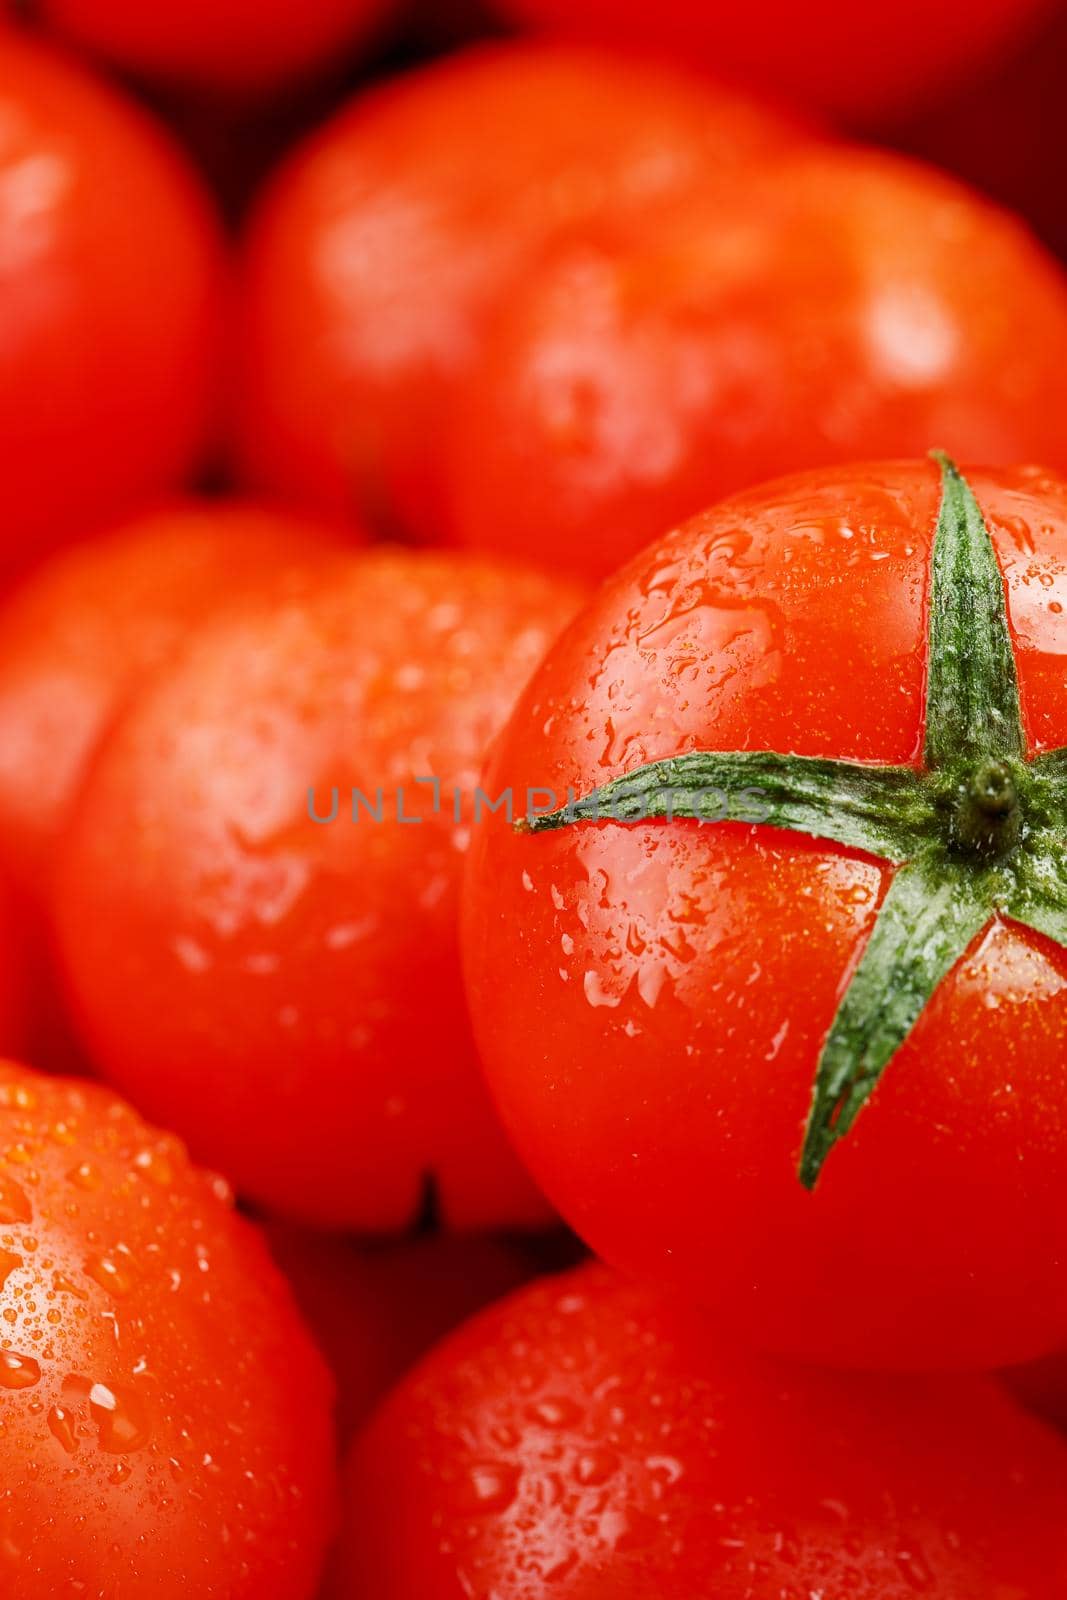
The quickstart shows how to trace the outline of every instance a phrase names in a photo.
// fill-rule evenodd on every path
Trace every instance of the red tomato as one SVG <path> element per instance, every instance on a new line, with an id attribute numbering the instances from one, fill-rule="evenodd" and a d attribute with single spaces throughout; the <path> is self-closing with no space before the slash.
<path id="1" fill-rule="evenodd" d="M 994 919 L 939 985 L 812 1194 L 797 1183 L 796 1168 L 819 1052 L 893 876 L 885 861 L 798 834 L 728 822 L 585 823 L 546 834 L 517 834 L 499 814 L 473 833 L 466 904 L 466 956 L 473 1016 L 492 1088 L 531 1171 L 576 1230 L 607 1259 L 683 1287 L 764 1346 L 850 1365 L 991 1366 L 1037 1355 L 1067 1338 L 1067 1219 L 1060 1201 L 1067 1176 L 1067 1104 L 1060 1067 L 1067 1016 L 1067 952 L 1016 922 Z M 484 782 L 489 794 L 536 785 L 581 794 L 646 762 L 696 749 L 777 751 L 915 766 L 921 761 L 926 660 L 924 598 L 939 497 L 937 468 L 927 462 L 807 473 L 733 499 L 656 543 L 607 584 L 546 659 L 497 745 Z M 1067 594 L 1067 484 L 1031 468 L 972 475 L 1005 578 L 1030 751 L 1067 743 L 1063 607 Z"/>
<path id="2" fill-rule="evenodd" d="M 248 503 L 187 501 L 141 513 L 94 540 L 59 553 L 25 580 L 0 610 L 0 860 L 31 897 L 39 896 L 54 848 L 96 745 L 124 703 L 153 672 L 172 660 L 184 641 L 208 616 L 255 591 L 270 587 L 284 593 L 293 572 L 331 549 L 332 529 Z"/>
<path id="3" fill-rule="evenodd" d="M 178 482 L 200 461 L 214 423 L 223 258 L 213 210 L 192 172 L 161 130 L 115 92 L 9 30 L 0 35 L 0 292 L 6 330 L 0 349 L 0 477 L 4 485 L 4 531 L 0 567 L 23 563 L 43 544 L 117 512 L 140 497 Z"/>
<path id="4" fill-rule="evenodd" d="M 143 1123 L 125 1104 L 98 1088 L 47 1078 L 8 1063 L 0 1066 L 0 1265 L 2 1432 L 0 1436 L 0 1588 L 6 1596 L 121 1595 L 123 1600 L 174 1600 L 183 1595 L 230 1600 L 303 1600 L 313 1595 L 332 1518 L 332 1440 L 329 1378 L 260 1239 L 229 1207 L 224 1184 L 192 1168 L 181 1144 Z"/>
<path id="5" fill-rule="evenodd" d="M 438 536 L 441 507 L 433 457 L 452 385 L 472 362 L 487 314 L 547 237 L 603 213 L 643 215 L 662 195 L 712 183 L 720 173 L 783 145 L 795 132 L 790 124 L 760 107 L 686 76 L 579 50 L 498 46 L 462 53 L 358 98 L 296 154 L 268 191 L 249 235 L 242 291 L 247 323 L 242 408 L 243 455 L 251 478 L 339 516 L 358 503 L 379 519 Z"/>
<path id="6" fill-rule="evenodd" d="M 514 290 L 451 410 L 443 453 L 449 512 L 443 523 L 455 541 L 602 575 L 667 527 L 729 492 L 786 471 L 874 456 L 919 455 L 935 443 L 966 458 L 1006 464 L 1021 460 L 1067 462 L 1067 278 L 1016 222 L 937 172 L 880 153 L 825 147 L 748 177 L 713 205 L 672 207 L 655 226 L 558 254 L 550 269 L 541 261 Z"/>
<path id="7" fill-rule="evenodd" d="M 272 1253 L 286 1275 L 316 1341 L 328 1359 L 338 1386 L 337 1427 L 343 1443 L 362 1425 L 385 1393 L 433 1344 L 476 1311 L 519 1286 L 533 1275 L 533 1266 L 517 1245 L 479 1236 L 436 1235 L 401 1241 L 361 1242 L 284 1223 L 272 1223 L 267 1230 Z"/>
<path id="8" fill-rule="evenodd" d="M 917 101 L 934 99 L 952 85 L 974 76 L 1058 4 L 1055 0 L 957 0 L 932 8 L 921 0 L 877 0 L 849 7 L 836 0 L 766 0 L 758 6 L 740 6 L 733 0 L 662 0 L 654 6 L 643 0 L 495 0 L 502 13 L 535 26 L 586 39 L 678 55 L 688 63 L 701 60 L 716 71 L 866 125 Z"/>
<path id="9" fill-rule="evenodd" d="M 158 0 L 146 5 L 141 0 L 40 0 L 36 14 L 74 43 L 139 74 L 201 89 L 242 95 L 262 93 L 323 66 L 369 38 L 392 8 L 392 0 L 306 0 L 298 6 L 283 0 Z"/>
<path id="10" fill-rule="evenodd" d="M 1059 1599 L 1066 1583 L 1067 1449 L 1053 1434 L 1018 1410 L 991 1380 L 863 1377 L 779 1366 L 731 1349 L 705 1320 L 642 1287 L 591 1267 L 522 1292 L 452 1336 L 397 1390 L 358 1445 L 348 1474 L 342 1564 L 331 1595 L 342 1600 L 685 1600 L 903 1600 L 917 1591 L 933 1600 Z"/>
<path id="11" fill-rule="evenodd" d="M 59 856 L 56 900 L 61 952 L 85 1042 L 101 1070 L 260 1201 L 307 1219 L 368 1229 L 402 1228 L 418 1212 L 427 1179 L 435 1179 L 445 1216 L 458 1226 L 542 1219 L 544 1207 L 501 1134 L 478 1075 L 460 981 L 456 904 L 476 782 L 484 752 L 550 641 L 577 605 L 577 594 L 559 581 L 499 565 L 408 553 L 373 552 L 343 560 L 300 598 L 254 606 L 204 632 L 179 665 L 131 706 L 101 751 Z"/>

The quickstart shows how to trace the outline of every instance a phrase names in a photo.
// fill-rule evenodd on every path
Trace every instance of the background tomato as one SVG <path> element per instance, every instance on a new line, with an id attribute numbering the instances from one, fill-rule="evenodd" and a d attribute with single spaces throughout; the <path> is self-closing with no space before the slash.
<path id="1" fill-rule="evenodd" d="M 637 47 L 645 52 L 678 54 L 687 62 L 700 61 L 717 72 L 866 124 L 941 93 L 954 83 L 972 77 L 1054 8 L 1057 0 L 951 0 L 932 13 L 922 0 L 874 0 L 863 6 L 843 7 L 835 0 L 809 0 L 801 7 L 788 0 L 765 0 L 758 6 L 742 7 L 728 0 L 665 0 L 653 7 L 640 0 L 495 0 L 504 15 L 568 35 Z"/>
<path id="2" fill-rule="evenodd" d="M 1064 1215 L 1058 1201 L 1067 1168 L 1067 1107 L 1057 1066 L 1066 1019 L 1065 952 L 1016 924 L 995 923 L 942 984 L 811 1195 L 795 1176 L 819 1050 L 890 877 L 886 864 L 833 845 L 741 824 L 603 823 L 522 837 L 495 818 L 473 835 L 465 933 L 470 998 L 483 1057 L 508 1126 L 550 1199 L 598 1252 L 710 1304 L 755 1342 L 806 1357 L 866 1366 L 993 1366 L 1048 1351 L 1067 1334 Z M 931 462 L 802 474 L 726 502 L 655 544 L 601 589 L 535 676 L 493 754 L 486 788 L 535 784 L 582 793 L 645 762 L 696 748 L 773 750 L 908 764 L 919 760 L 925 668 L 924 594 L 939 499 L 938 471 Z M 972 475 L 1006 577 L 1028 738 L 1036 750 L 1067 740 L 1062 608 L 1067 582 L 1067 485 L 1034 469 Z"/>
<path id="3" fill-rule="evenodd" d="M 199 89 L 230 94 L 262 94 L 309 73 L 366 42 L 394 8 L 391 0 L 308 0 L 299 6 L 276 0 L 158 0 L 147 6 L 136 0 L 41 0 L 36 13 L 51 27 L 77 45 L 138 74 Z"/>
<path id="4" fill-rule="evenodd" d="M 359 504 L 379 521 L 437 537 L 442 513 L 434 456 L 452 385 L 473 360 L 487 313 L 548 237 L 605 213 L 641 214 L 665 194 L 713 184 L 718 174 L 788 141 L 794 125 L 763 108 L 679 73 L 578 50 L 497 46 L 461 53 L 358 98 L 298 150 L 270 185 L 250 229 L 241 290 L 247 324 L 241 397 L 243 457 L 250 480 L 337 515 Z"/>
<path id="5" fill-rule="evenodd" d="M 788 470 L 874 456 L 919 455 L 936 443 L 961 457 L 1008 465 L 1020 460 L 1067 461 L 1067 277 L 1014 220 L 934 170 L 866 150 L 826 147 L 769 164 L 708 204 L 664 207 L 656 219 L 535 263 L 511 293 L 449 411 L 442 447 L 449 537 L 469 547 L 505 551 L 601 577 L 662 530 L 723 495 Z"/>
<path id="6" fill-rule="evenodd" d="M 121 1594 L 125 1600 L 173 1600 L 185 1594 L 229 1600 L 307 1600 L 314 1592 L 333 1510 L 330 1393 L 328 1376 L 260 1239 L 229 1207 L 224 1185 L 191 1167 L 179 1142 L 146 1125 L 120 1101 L 96 1087 L 43 1078 L 22 1067 L 0 1065 L 0 1309 L 0 1406 L 0 1583 L 8 1595 Z"/>
<path id="7" fill-rule="evenodd" d="M 144 113 L 105 85 L 8 29 L 0 33 L 0 402 L 0 475 L 4 483 L 5 516 L 0 568 L 19 565 L 62 534 L 82 533 L 144 496 L 174 485 L 201 462 L 215 424 L 223 260 L 212 205 L 176 147 Z"/>
<path id="8" fill-rule="evenodd" d="M 1054 1600 L 1067 1578 L 1061 1529 L 1067 1502 L 1067 1451 L 1058 1439 L 1018 1411 L 990 1380 L 861 1378 L 777 1366 L 729 1349 L 706 1321 L 595 1266 L 529 1289 L 479 1317 L 430 1356 L 384 1407 L 354 1452 L 347 1483 L 343 1566 L 331 1593 L 338 1600 L 448 1600 L 493 1594 L 495 1600 L 603 1600 L 680 1600 L 819 1595 L 824 1600 L 901 1597 L 915 1591 L 945 1600 L 1009 1593 Z"/>
<path id="9" fill-rule="evenodd" d="M 179 664 L 132 705 L 102 749 L 60 853 L 55 893 L 61 956 L 86 1047 L 101 1070 L 262 1202 L 311 1220 L 375 1230 L 403 1228 L 418 1213 L 431 1178 L 448 1222 L 474 1226 L 543 1220 L 545 1209 L 500 1132 L 477 1072 L 460 979 L 456 907 L 474 788 L 485 751 L 531 672 L 579 599 L 563 582 L 500 565 L 401 552 L 370 552 L 341 560 L 299 596 L 252 605 L 207 629 Z M 430 785 L 413 780 L 432 773 L 441 783 L 439 811 Z M 353 821 L 352 787 L 365 796 Z"/>

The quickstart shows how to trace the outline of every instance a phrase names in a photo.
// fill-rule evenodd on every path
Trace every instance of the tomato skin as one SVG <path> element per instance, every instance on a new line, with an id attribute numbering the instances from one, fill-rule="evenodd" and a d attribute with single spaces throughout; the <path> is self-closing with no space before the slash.
<path id="1" fill-rule="evenodd" d="M 1067 462 L 1067 282 L 1061 269 L 1013 219 L 942 174 L 899 158 L 861 149 L 815 147 L 748 177 L 702 209 L 693 204 L 664 208 L 654 225 L 606 233 L 599 244 L 565 248 L 527 273 L 497 318 L 451 409 L 442 450 L 450 539 L 602 577 L 662 530 L 724 495 L 788 471 L 871 457 L 921 455 L 935 443 L 962 458 L 1007 465 L 1020 460 Z"/>
<path id="2" fill-rule="evenodd" d="M 227 1600 L 311 1600 L 331 1526 L 334 1505 L 330 1381 L 257 1232 L 233 1213 L 222 1182 L 192 1167 L 179 1141 L 148 1126 L 123 1103 L 96 1086 L 46 1078 L 9 1062 L 0 1066 L 0 1246 L 3 1250 L 0 1455 L 4 1492 L 0 1505 L 0 1586 L 10 1595 L 121 1594 L 124 1600 L 175 1600 L 184 1593 Z"/>
<path id="3" fill-rule="evenodd" d="M 664 194 L 712 184 L 719 173 L 794 140 L 794 122 L 686 75 L 579 49 L 489 46 L 463 52 L 360 97 L 295 153 L 269 187 L 249 229 L 240 291 L 246 322 L 240 398 L 242 457 L 248 479 L 338 516 L 357 504 L 377 519 L 436 540 L 443 512 L 434 449 L 453 385 L 472 361 L 485 320 L 517 272 L 554 233 L 584 226 L 599 213 L 641 213 Z"/>
<path id="4" fill-rule="evenodd" d="M 187 501 L 170 502 L 141 512 L 87 542 L 59 552 L 25 579 L 0 608 L 0 827 L 0 859 L 30 897 L 39 897 L 53 848 L 65 824 L 96 745 L 125 702 L 150 675 L 166 665 L 201 621 L 260 589 L 285 587 L 288 572 L 335 550 L 339 539 L 334 528 L 247 502 Z"/>
<path id="5" fill-rule="evenodd" d="M 472 798 L 484 752 L 543 652 L 581 600 L 570 584 L 502 565 L 406 552 L 373 551 L 344 558 L 301 593 L 252 605 L 207 629 L 174 670 L 133 703 L 102 748 L 59 856 L 55 901 L 61 960 L 86 1046 L 102 1072 L 267 1206 L 314 1221 L 373 1230 L 402 1229 L 421 1211 L 427 1175 L 434 1176 L 444 1216 L 457 1227 L 543 1220 L 545 1207 L 502 1136 L 477 1071 L 459 970 L 457 901 Z M 436 815 L 431 788 L 414 780 L 433 773 L 442 783 Z M 465 799 L 457 825 L 451 795 L 458 786 Z M 352 788 L 366 797 L 352 821 Z"/>
<path id="6" fill-rule="evenodd" d="M 992 926 L 939 989 L 847 1139 L 834 1152 L 813 1195 L 795 1175 L 818 1053 L 890 875 L 883 863 L 790 834 L 682 821 L 622 826 L 607 822 L 525 837 L 495 823 L 476 830 L 468 865 L 464 939 L 469 998 L 489 1082 L 529 1169 L 582 1238 L 613 1263 L 683 1288 L 763 1347 L 837 1363 L 876 1367 L 987 1367 L 1025 1359 L 1063 1343 L 1067 1328 L 1062 1191 L 1067 1160 L 1067 1112 L 1058 1065 L 1067 1012 L 1064 951 L 1013 924 Z M 925 462 L 802 474 L 730 500 L 656 543 L 601 589 L 536 674 L 496 747 L 484 781 L 490 790 L 534 784 L 583 793 L 639 764 L 694 748 L 767 749 L 905 764 L 919 760 L 925 663 L 923 600 L 939 496 L 938 469 Z M 1061 609 L 1067 584 L 1067 485 L 1035 468 L 971 474 L 1006 574 L 1028 737 L 1034 750 L 1067 743 Z"/>
<path id="7" fill-rule="evenodd" d="M 392 0 L 311 0 L 297 7 L 280 0 L 191 0 L 160 0 L 148 7 L 135 0 L 43 0 L 38 11 L 47 24 L 74 43 L 141 75 L 203 90 L 244 96 L 262 94 L 325 65 L 331 58 L 368 41 L 393 7 Z"/>
<path id="8" fill-rule="evenodd" d="M 115 91 L 11 30 L 0 33 L 0 106 L 5 132 L 0 154 L 0 298 L 4 304 L 5 336 L 0 354 L 0 472 L 6 488 L 1 569 L 24 564 L 43 547 L 119 513 L 139 499 L 179 483 L 201 460 L 215 427 L 221 302 L 225 270 L 220 231 L 209 200 L 182 156 L 163 131 Z"/>
<path id="9" fill-rule="evenodd" d="M 725 0 L 668 0 L 653 8 L 638 0 L 495 0 L 502 14 L 554 33 L 677 56 L 689 63 L 702 62 L 715 72 L 866 125 L 943 94 L 951 86 L 972 77 L 1055 8 L 1055 0 L 981 0 L 943 4 L 934 12 L 920 0 L 881 0 L 875 4 L 846 8 L 832 0 L 812 0 L 801 9 L 787 0 L 768 0 L 756 7 L 740 7 Z"/>
<path id="10" fill-rule="evenodd" d="M 356 1447 L 347 1475 L 343 1560 L 330 1600 L 461 1600 L 693 1600 L 774 1600 L 818 1594 L 825 1600 L 902 1600 L 916 1590 L 946 1600 L 1007 1594 L 1054 1600 L 1067 1577 L 1062 1531 L 1067 1481 L 1067 1453 L 1062 1441 L 1014 1407 L 991 1380 L 865 1377 L 780 1366 L 729 1348 L 707 1319 L 595 1266 L 531 1287 L 477 1318 L 443 1344 L 397 1389 Z"/>
<path id="11" fill-rule="evenodd" d="M 440 1339 L 468 1317 L 533 1277 L 533 1266 L 516 1243 L 488 1237 L 440 1234 L 370 1243 L 273 1220 L 266 1229 L 271 1251 L 293 1289 L 299 1307 L 330 1366 L 338 1386 L 337 1427 L 342 1445 L 350 1439 L 395 1382 Z"/>

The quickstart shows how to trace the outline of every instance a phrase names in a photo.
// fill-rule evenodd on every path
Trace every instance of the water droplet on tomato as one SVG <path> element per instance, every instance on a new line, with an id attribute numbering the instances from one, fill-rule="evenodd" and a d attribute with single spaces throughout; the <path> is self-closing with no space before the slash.
<path id="1" fill-rule="evenodd" d="M 19 1354 L 11 1351 L 0 1351 L 0 1387 L 10 1390 L 23 1390 L 33 1386 L 39 1382 L 41 1375 L 40 1365 L 33 1357 Z"/>

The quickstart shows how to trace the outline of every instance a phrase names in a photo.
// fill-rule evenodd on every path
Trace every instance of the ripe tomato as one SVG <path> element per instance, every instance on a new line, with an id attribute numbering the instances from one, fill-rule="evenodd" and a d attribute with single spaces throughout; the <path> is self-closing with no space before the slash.
<path id="1" fill-rule="evenodd" d="M 687 62 L 702 61 L 715 71 L 866 125 L 919 101 L 934 99 L 950 86 L 974 76 L 1055 7 L 1056 0 L 956 0 L 932 10 L 920 0 L 884 0 L 848 8 L 835 0 L 808 0 L 800 7 L 791 0 L 765 0 L 760 6 L 744 7 L 727 0 L 665 0 L 652 7 L 643 0 L 496 0 L 502 13 L 533 25 L 577 37 L 678 55 Z"/>
<path id="2" fill-rule="evenodd" d="M 455 541 L 602 575 L 668 526 L 729 492 L 786 471 L 874 456 L 917 455 L 936 443 L 966 458 L 1008 464 L 1021 460 L 1067 460 L 1067 278 L 1018 223 L 938 173 L 881 153 L 827 146 L 777 163 L 701 210 L 691 203 L 668 209 L 657 225 L 560 252 L 550 268 L 542 261 L 511 294 L 452 408 L 442 456 L 449 508 L 444 524 Z"/>
<path id="3" fill-rule="evenodd" d="M 385 1393 L 431 1346 L 469 1316 L 533 1276 L 534 1266 L 517 1244 L 483 1236 L 431 1235 L 399 1241 L 364 1242 L 276 1221 L 266 1228 L 272 1254 L 285 1274 L 316 1342 L 328 1359 L 338 1386 L 337 1424 L 344 1443 L 362 1425 Z"/>
<path id="4" fill-rule="evenodd" d="M 243 453 L 250 478 L 339 516 L 358 503 L 379 519 L 438 536 L 441 508 L 433 457 L 452 385 L 471 363 L 488 312 L 548 236 L 605 212 L 643 215 L 663 195 L 701 185 L 794 137 L 792 124 L 751 103 L 676 73 L 580 50 L 499 46 L 464 52 L 357 99 L 292 158 L 268 191 L 251 227 L 241 288 L 247 323 L 241 400 Z"/>
<path id="5" fill-rule="evenodd" d="M 224 1184 L 192 1168 L 180 1143 L 143 1123 L 128 1107 L 100 1088 L 41 1076 L 7 1062 L 0 1067 L 0 1305 L 4 1318 L 0 1349 L 0 1588 L 10 1596 L 108 1595 L 130 1600 L 170 1600 L 188 1594 L 225 1600 L 305 1600 L 313 1594 L 332 1518 L 332 1450 L 329 1378 L 260 1239 L 229 1207 Z"/>
<path id="6" fill-rule="evenodd" d="M 140 497 L 179 482 L 200 460 L 214 422 L 223 255 L 213 210 L 192 172 L 161 130 L 111 89 L 9 30 L 0 34 L 0 295 L 4 310 L 4 337 L 0 350 L 0 476 L 4 484 L 4 531 L 0 567 L 23 563 L 43 544 L 116 513 Z"/>
<path id="7" fill-rule="evenodd" d="M 500 1132 L 478 1074 L 460 980 L 456 909 L 462 860 L 471 829 L 472 797 L 484 752 L 550 641 L 577 605 L 576 592 L 560 581 L 500 565 L 409 553 L 371 552 L 342 561 L 299 599 L 255 605 L 205 631 L 179 664 L 129 708 L 102 749 L 60 854 L 55 895 L 61 955 L 86 1045 L 100 1069 L 258 1200 L 310 1220 L 369 1229 L 398 1229 L 418 1213 L 427 1182 L 435 1179 L 445 1216 L 458 1226 L 541 1219 L 544 1207 Z"/>
<path id="8" fill-rule="evenodd" d="M 295 570 L 332 550 L 332 529 L 248 503 L 185 501 L 161 506 L 134 516 L 94 540 L 60 552 L 25 580 L 0 611 L 0 860 L 32 898 L 39 894 L 53 851 L 97 743 L 122 706 L 148 676 L 173 659 L 183 642 L 207 617 L 253 591 L 272 588 L 284 593 Z"/>
<path id="9" fill-rule="evenodd" d="M 700 1316 L 597 1266 L 522 1291 L 451 1337 L 394 1393 L 357 1446 L 348 1475 L 341 1570 L 331 1591 L 336 1600 L 489 1600 L 685 1600 L 714 1595 L 715 1600 L 900 1600 L 916 1591 L 939 1600 L 1015 1595 L 1031 1600 L 1058 1600 L 1067 1578 L 1063 1523 L 1067 1508 L 1067 1449 L 1053 1434 L 1020 1412 L 991 1380 L 864 1377 L 782 1367 L 730 1348 Z"/>
<path id="10" fill-rule="evenodd" d="M 45 21 L 76 44 L 138 74 L 204 90 L 243 95 L 264 93 L 322 66 L 369 38 L 392 7 L 391 0 L 309 0 L 297 6 L 278 0 L 165 0 L 145 6 L 138 0 L 42 0 L 36 11 Z"/>
<path id="11" fill-rule="evenodd" d="M 944 514 L 937 467 L 926 462 L 806 473 L 734 498 L 657 542 L 604 587 L 537 672 L 500 741 L 484 781 L 489 794 L 536 785 L 580 795 L 647 762 L 709 749 L 900 764 L 893 781 L 921 821 L 923 842 L 894 859 L 936 858 L 929 883 L 864 850 L 756 823 L 742 778 L 726 785 L 725 822 L 709 827 L 683 812 L 673 820 L 578 822 L 549 833 L 519 834 L 499 814 L 473 835 L 466 906 L 466 951 L 472 1012 L 493 1090 L 530 1169 L 578 1232 L 607 1259 L 680 1286 L 767 1347 L 852 1365 L 992 1366 L 1040 1354 L 1067 1337 L 1067 1219 L 1060 1201 L 1067 1175 L 1067 1106 L 1059 1067 L 1067 1010 L 1067 955 L 1056 940 L 1023 926 L 998 876 L 1018 868 L 1020 889 L 1057 868 L 1031 866 L 1030 847 L 1047 840 L 1041 796 L 1004 809 L 1022 842 L 998 835 L 987 868 L 977 830 L 923 754 L 928 588 L 933 533 Z M 1067 484 L 1034 468 L 974 473 L 972 483 L 1004 574 L 1019 679 L 1029 755 L 1067 743 L 1063 602 L 1067 592 Z M 807 1193 L 795 1167 L 850 1126 L 857 1106 L 823 1092 L 826 1051 L 854 1021 L 868 946 L 884 960 L 890 907 L 944 978 L 903 965 L 871 989 L 865 1029 L 919 1006 L 869 1104 Z M 983 607 L 1004 621 L 1002 584 L 983 528 L 991 590 L 974 601 L 955 662 L 979 661 Z M 974 707 L 992 748 L 1010 722 L 986 693 L 962 687 L 944 703 Z M 869 1078 L 847 1057 L 846 1087 L 875 1082 L 884 1060 L 860 1029 Z M 923 917 L 958 910 L 956 873 L 976 917 L 931 931 Z M 1005 758 L 1027 794 L 1038 778 L 1020 755 Z M 1007 643 L 991 684 L 1014 682 Z M 970 767 L 958 777 L 960 798 L 971 793 Z"/>

